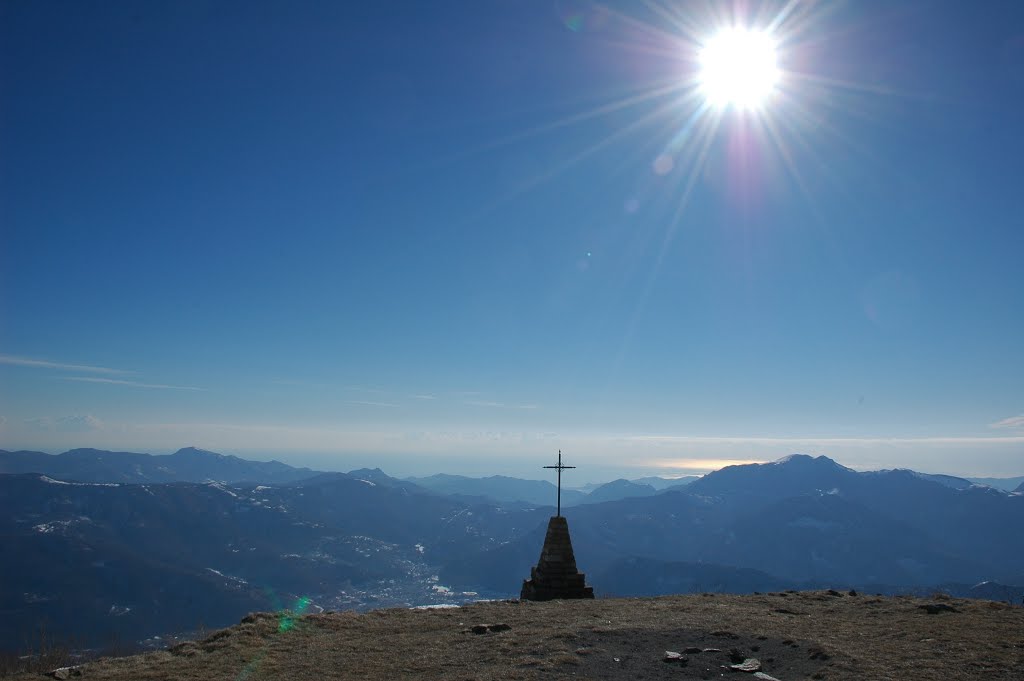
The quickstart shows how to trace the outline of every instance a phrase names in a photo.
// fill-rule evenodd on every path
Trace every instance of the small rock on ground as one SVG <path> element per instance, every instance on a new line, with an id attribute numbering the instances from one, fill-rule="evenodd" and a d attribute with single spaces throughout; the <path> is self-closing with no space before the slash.
<path id="1" fill-rule="evenodd" d="M 925 609 L 928 614 L 937 614 L 945 612 L 959 612 L 956 608 L 950 605 L 941 603 L 933 603 L 917 606 L 921 609 Z"/>
<path id="2" fill-rule="evenodd" d="M 747 658 L 741 663 L 731 665 L 730 668 L 737 671 L 748 672 L 759 672 L 761 669 L 761 664 L 759 660 L 755 658 Z"/>

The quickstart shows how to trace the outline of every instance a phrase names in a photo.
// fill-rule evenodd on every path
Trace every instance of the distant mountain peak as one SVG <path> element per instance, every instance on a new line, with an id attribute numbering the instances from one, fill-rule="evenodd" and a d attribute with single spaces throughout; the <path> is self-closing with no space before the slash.
<path id="1" fill-rule="evenodd" d="M 824 455 L 814 456 L 798 453 L 794 453 L 772 462 L 768 465 L 777 465 L 806 466 L 810 465 L 833 468 L 841 470 L 853 471 Z"/>
<path id="2" fill-rule="evenodd" d="M 347 475 L 353 478 L 370 480 L 375 481 L 390 481 L 395 480 L 378 468 L 362 468 L 349 471 Z"/>
<path id="3" fill-rule="evenodd" d="M 196 456 L 203 456 L 221 458 L 229 458 L 224 455 L 216 452 L 199 448 L 192 446 L 182 448 L 175 452 L 175 455 Z"/>
<path id="4" fill-rule="evenodd" d="M 400 490 L 404 493 L 411 491 L 420 491 L 418 485 L 412 482 L 400 480 L 392 477 L 383 472 L 380 468 L 363 468 L 350 471 L 346 474 L 340 474 L 351 478 L 375 485 L 379 485 Z"/>
<path id="5" fill-rule="evenodd" d="M 640 484 L 623 479 L 617 479 L 600 486 L 593 490 L 581 503 L 587 504 L 618 500 L 629 497 L 651 496 L 657 492 L 653 486 L 645 484 Z"/>
<path id="6" fill-rule="evenodd" d="M 623 478 L 619 478 L 606 483 L 602 486 L 612 486 L 610 485 L 622 486 L 630 484 L 634 484 L 629 481 Z"/>
<path id="7" fill-rule="evenodd" d="M 770 463 L 779 464 L 784 464 L 789 463 L 794 461 L 809 460 L 814 458 L 808 455 L 795 453 L 780 458 Z"/>

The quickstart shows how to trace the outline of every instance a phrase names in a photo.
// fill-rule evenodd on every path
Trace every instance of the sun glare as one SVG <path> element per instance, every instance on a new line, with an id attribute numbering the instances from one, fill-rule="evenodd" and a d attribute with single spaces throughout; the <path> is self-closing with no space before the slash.
<path id="1" fill-rule="evenodd" d="M 717 107 L 733 106 L 743 109 L 755 108 L 762 105 L 775 88 L 779 78 L 774 40 L 766 33 L 740 29 L 730 29 L 718 33 L 705 44 L 700 54 L 700 87 L 709 103 Z"/>

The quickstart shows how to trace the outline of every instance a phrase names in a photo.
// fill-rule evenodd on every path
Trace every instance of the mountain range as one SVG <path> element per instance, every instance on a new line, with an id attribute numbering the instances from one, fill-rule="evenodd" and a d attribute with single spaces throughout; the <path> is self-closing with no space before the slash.
<path id="1" fill-rule="evenodd" d="M 512 502 L 519 501 L 529 504 L 549 505 L 556 496 L 557 490 L 555 485 L 548 481 L 528 480 L 505 476 L 494 476 L 479 478 L 445 474 L 438 474 L 426 477 L 412 477 L 405 479 L 423 488 L 450 495 L 487 499 L 499 502 Z M 691 476 L 684 479 L 670 479 L 651 477 L 635 480 L 620 479 L 605 483 L 586 485 L 583 489 L 561 488 L 561 505 L 567 508 L 581 504 L 598 503 L 630 497 L 652 495 L 662 490 L 687 484 L 699 478 Z"/>
<path id="2" fill-rule="evenodd" d="M 337 609 L 453 603 L 483 597 L 513 597 L 538 557 L 554 492 L 535 481 L 433 475 L 430 481 L 447 484 L 451 494 L 369 468 L 345 473 L 322 473 L 188 449 L 163 457 L 77 450 L 58 456 L 0 452 L 0 471 L 43 461 L 47 470 L 0 474 L 0 537 L 8 558 L 0 563 L 0 649 L 16 649 L 39 628 L 97 646 L 113 635 L 128 640 L 230 623 L 249 611 L 295 607 Z M 600 501 L 599 487 L 567 510 L 577 561 L 599 595 L 650 595 L 696 591 L 747 592 L 818 586 L 896 592 L 933 588 L 1011 600 L 1024 595 L 1024 550 L 1013 529 L 1024 525 L 1024 496 L 952 478 L 901 470 L 858 473 L 827 458 L 796 455 L 774 463 L 727 467 L 681 486 L 661 490 L 626 480 L 606 484 L 609 501 Z M 537 504 L 521 498 L 536 493 Z"/>
<path id="3" fill-rule="evenodd" d="M 276 461 L 263 462 L 247 460 L 193 447 L 185 447 L 168 456 L 80 448 L 53 455 L 36 451 L 0 451 L 0 474 L 41 473 L 60 480 L 99 483 L 153 483 L 218 481 L 227 483 L 248 482 L 267 484 L 284 484 L 331 473 L 295 467 Z M 493 476 L 481 478 L 442 474 L 400 481 L 386 475 L 378 469 L 362 469 L 349 472 L 354 476 L 373 480 L 389 486 L 412 486 L 420 491 L 428 490 L 449 496 L 463 497 L 466 501 L 521 502 L 526 505 L 552 505 L 556 497 L 556 486 L 549 481 L 520 479 L 506 476 Z M 692 476 L 679 479 L 650 477 L 635 481 L 620 480 L 589 486 L 583 491 L 562 487 L 562 505 L 566 506 L 647 494 L 649 486 L 659 490 L 687 483 L 698 478 Z"/>
<path id="4" fill-rule="evenodd" d="M 857 473 L 825 457 L 794 456 L 774 463 L 726 467 L 682 488 L 657 495 L 574 508 L 569 517 L 578 563 L 598 575 L 626 555 L 665 563 L 665 573 L 673 572 L 672 564 L 709 564 L 751 569 L 795 583 L 816 583 L 831 586 L 878 584 L 903 587 L 951 582 L 972 583 L 988 579 L 1015 580 L 1024 566 L 1024 549 L 1006 529 L 1024 522 L 1024 496 L 968 484 L 955 487 L 906 470 Z M 492 588 L 529 569 L 538 537 L 528 536 L 447 567 L 442 576 L 457 584 L 475 574 L 484 576 Z"/>
<path id="5" fill-rule="evenodd" d="M 33 451 L 13 451 L 0 450 L 0 473 L 40 473 L 64 480 L 104 483 L 151 483 L 220 481 L 225 482 L 245 482 L 286 483 L 310 477 L 318 473 L 307 468 L 296 468 L 277 461 L 262 462 L 245 460 L 235 456 L 221 454 L 188 446 L 168 455 L 154 455 L 130 452 L 116 452 L 93 449 L 75 449 L 56 455 Z"/>

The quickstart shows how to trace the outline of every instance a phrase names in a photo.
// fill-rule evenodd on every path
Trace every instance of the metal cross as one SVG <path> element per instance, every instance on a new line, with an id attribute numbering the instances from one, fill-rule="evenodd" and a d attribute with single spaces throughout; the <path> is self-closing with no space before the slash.
<path id="1" fill-rule="evenodd" d="M 561 472 L 566 469 L 573 469 L 577 467 L 573 466 L 566 466 L 562 464 L 561 457 L 561 452 L 559 449 L 558 454 L 558 464 L 554 466 L 544 466 L 545 469 L 556 469 L 558 474 L 557 481 L 558 479 L 557 490 L 557 506 L 556 517 L 561 515 L 560 512 Z"/>

